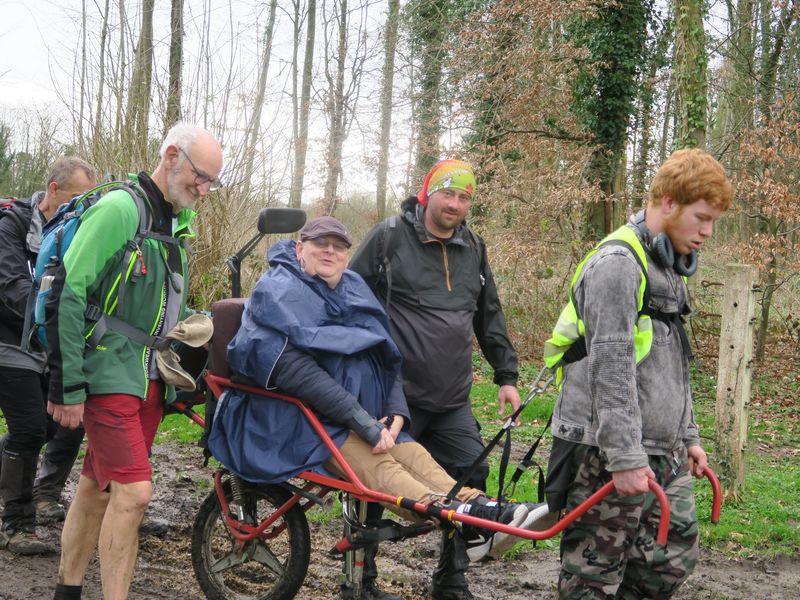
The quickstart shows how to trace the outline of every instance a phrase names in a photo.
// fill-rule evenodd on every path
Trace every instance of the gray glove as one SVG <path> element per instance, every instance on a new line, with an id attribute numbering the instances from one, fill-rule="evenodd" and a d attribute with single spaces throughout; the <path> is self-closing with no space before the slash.
<path id="1" fill-rule="evenodd" d="M 353 431 L 363 440 L 372 446 L 378 443 L 381 437 L 381 431 L 385 429 L 384 425 L 367 413 L 362 407 L 358 406 L 353 411 L 345 420 L 347 427 Z"/>

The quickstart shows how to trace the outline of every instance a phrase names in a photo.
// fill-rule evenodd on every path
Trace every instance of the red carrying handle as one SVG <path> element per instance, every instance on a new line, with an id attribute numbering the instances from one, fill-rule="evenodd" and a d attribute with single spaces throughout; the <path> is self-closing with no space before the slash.
<path id="1" fill-rule="evenodd" d="M 712 487 L 713 496 L 712 503 L 712 508 L 711 521 L 714 525 L 720 521 L 722 496 L 721 488 L 719 480 L 711 468 L 706 466 L 702 474 L 707 477 Z"/>

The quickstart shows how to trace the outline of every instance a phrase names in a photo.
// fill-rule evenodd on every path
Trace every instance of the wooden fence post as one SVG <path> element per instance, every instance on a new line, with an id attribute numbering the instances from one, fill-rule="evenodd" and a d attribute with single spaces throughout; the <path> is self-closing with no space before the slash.
<path id="1" fill-rule="evenodd" d="M 730 264 L 725 267 L 724 293 L 721 305 L 721 322 L 716 410 L 716 444 L 722 469 L 722 475 L 726 481 L 729 493 L 736 495 L 743 489 L 745 467 L 744 452 L 747 440 L 748 412 L 751 390 L 751 362 L 752 358 L 755 299 L 754 289 L 757 279 L 757 268 L 751 265 Z"/>

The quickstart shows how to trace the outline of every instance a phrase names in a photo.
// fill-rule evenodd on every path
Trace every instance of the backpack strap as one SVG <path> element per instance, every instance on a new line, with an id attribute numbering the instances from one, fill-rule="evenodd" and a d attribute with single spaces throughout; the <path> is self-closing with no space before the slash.
<path id="1" fill-rule="evenodd" d="M 129 279 L 135 280 L 144 273 L 141 267 L 141 261 L 137 261 L 129 278 L 127 276 L 128 267 L 133 253 L 141 254 L 141 245 L 145 238 L 152 238 L 165 243 L 181 244 L 176 238 L 162 234 L 151 232 L 152 218 L 149 209 L 149 203 L 140 187 L 133 182 L 125 182 L 119 189 L 124 189 L 130 194 L 136 205 L 139 218 L 138 229 L 133 239 L 126 244 L 121 266 L 120 283 L 117 295 L 117 305 L 115 310 L 117 314 L 122 314 L 127 283 Z M 110 328 L 140 344 L 157 349 L 164 349 L 169 345 L 170 341 L 161 336 L 150 335 L 115 316 L 106 314 L 99 304 L 89 303 L 84 314 L 86 320 L 95 322 L 92 332 L 86 342 L 87 347 L 95 348 L 108 330 Z"/>
<path id="2" fill-rule="evenodd" d="M 21 351 L 28 353 L 31 349 L 30 339 L 33 334 L 33 318 L 34 306 L 37 294 L 37 285 L 32 281 L 26 304 L 20 347 Z"/>
<path id="3" fill-rule="evenodd" d="M 92 303 L 88 305 L 85 314 L 85 318 L 90 321 L 96 321 L 92 334 L 86 341 L 86 345 L 91 348 L 95 348 L 108 330 L 112 329 L 138 343 L 151 348 L 162 350 L 168 347 L 171 341 L 165 337 L 150 335 L 115 316 L 105 314 L 100 306 Z"/>
<path id="4" fill-rule="evenodd" d="M 465 225 L 465 227 L 469 235 L 472 246 L 479 260 L 479 272 L 481 283 L 481 287 L 485 286 L 486 281 L 485 272 L 485 253 L 479 237 L 469 226 Z"/>
<path id="5" fill-rule="evenodd" d="M 127 242 L 121 265 L 120 282 L 117 298 L 117 309 L 118 314 L 122 314 L 124 303 L 126 284 L 126 276 L 131 257 L 133 253 L 141 253 L 140 246 L 142 242 L 147 236 L 152 224 L 152 219 L 148 207 L 148 203 L 144 200 L 142 191 L 135 185 L 128 184 L 121 187 L 130 194 L 136 205 L 139 218 L 138 230 L 133 239 Z M 141 274 L 139 263 L 137 263 L 131 276 L 135 281 Z"/>
<path id="6" fill-rule="evenodd" d="M 379 259 L 378 273 L 385 275 L 387 288 L 385 307 L 387 314 L 390 305 L 392 284 L 391 273 L 391 260 L 396 252 L 399 242 L 400 231 L 397 225 L 397 215 L 392 215 L 385 220 L 383 224 L 379 254 Z"/>

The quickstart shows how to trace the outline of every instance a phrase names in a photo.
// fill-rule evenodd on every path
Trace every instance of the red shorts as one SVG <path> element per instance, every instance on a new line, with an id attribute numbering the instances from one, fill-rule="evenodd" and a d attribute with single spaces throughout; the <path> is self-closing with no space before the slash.
<path id="1" fill-rule="evenodd" d="M 111 481 L 124 484 L 151 480 L 152 472 L 149 457 L 154 438 L 164 410 L 164 384 L 160 381 L 150 381 L 145 402 L 135 396 L 123 394 L 88 395 L 84 409 L 83 422 L 88 442 L 81 474 L 97 482 L 100 490 L 108 490 Z"/>

